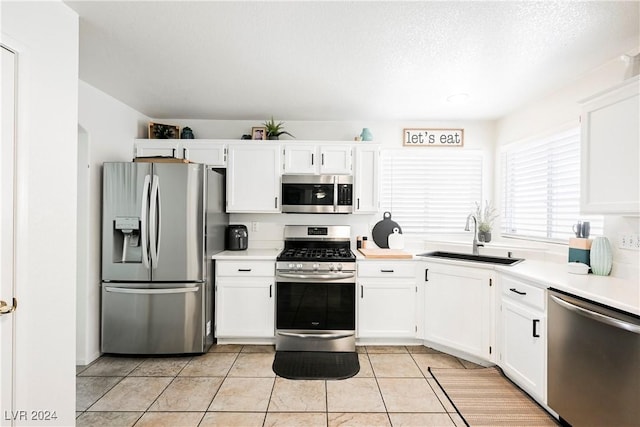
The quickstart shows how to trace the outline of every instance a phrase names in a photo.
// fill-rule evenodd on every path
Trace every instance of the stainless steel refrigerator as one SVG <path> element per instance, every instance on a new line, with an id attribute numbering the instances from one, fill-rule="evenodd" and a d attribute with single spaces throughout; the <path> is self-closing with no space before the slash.
<path id="1" fill-rule="evenodd" d="M 200 164 L 134 162 L 129 163 L 104 163 L 103 170 L 101 348 L 104 353 L 135 354 L 177 354 L 205 352 L 213 341 L 213 277 L 211 255 L 224 249 L 224 231 L 229 219 L 224 212 L 224 174 Z"/>

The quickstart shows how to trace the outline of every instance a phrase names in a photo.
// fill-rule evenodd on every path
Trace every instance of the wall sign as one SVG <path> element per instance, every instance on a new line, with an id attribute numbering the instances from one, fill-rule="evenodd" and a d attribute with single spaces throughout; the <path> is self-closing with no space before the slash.
<path id="1" fill-rule="evenodd" d="M 464 143 L 464 129 L 438 129 L 416 128 L 405 128 L 403 131 L 403 146 L 446 147 L 462 147 Z"/>

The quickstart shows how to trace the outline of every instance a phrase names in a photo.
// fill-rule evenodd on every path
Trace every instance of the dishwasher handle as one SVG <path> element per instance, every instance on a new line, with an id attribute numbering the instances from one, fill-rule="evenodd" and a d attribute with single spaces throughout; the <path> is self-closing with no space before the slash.
<path id="1" fill-rule="evenodd" d="M 605 324 L 637 334 L 640 334 L 640 325 L 636 325 L 622 320 L 593 311 L 572 303 L 568 302 L 563 299 L 553 295 L 549 295 L 552 300 L 561 306 L 571 311 L 576 312 L 584 316 Z"/>

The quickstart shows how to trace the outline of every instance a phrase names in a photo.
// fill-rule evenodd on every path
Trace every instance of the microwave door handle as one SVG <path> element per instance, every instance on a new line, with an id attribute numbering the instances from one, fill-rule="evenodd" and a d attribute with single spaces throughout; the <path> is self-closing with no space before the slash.
<path id="1" fill-rule="evenodd" d="M 143 263 L 146 269 L 150 269 L 149 258 L 149 249 L 148 245 L 149 231 L 148 223 L 149 215 L 149 201 L 150 179 L 150 175 L 146 175 L 144 179 L 142 195 L 141 222 L 142 257 Z"/>
<path id="2" fill-rule="evenodd" d="M 337 176 L 333 176 L 333 208 L 334 212 L 338 212 L 338 202 L 339 196 L 338 198 L 338 193 L 340 190 L 339 185 L 337 181 Z M 324 163 L 324 157 L 323 159 L 323 165 Z"/>

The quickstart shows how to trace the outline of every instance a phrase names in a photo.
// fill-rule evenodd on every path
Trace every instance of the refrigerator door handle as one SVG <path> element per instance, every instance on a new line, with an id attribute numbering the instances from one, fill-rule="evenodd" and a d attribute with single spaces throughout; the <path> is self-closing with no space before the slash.
<path id="1" fill-rule="evenodd" d="M 160 200 L 159 176 L 154 174 L 151 189 L 150 223 L 151 237 L 150 235 L 151 247 L 151 252 L 152 268 L 157 268 L 160 253 L 159 253 L 161 233 L 160 232 L 161 217 Z"/>
<path id="2" fill-rule="evenodd" d="M 199 289 L 195 286 L 191 287 L 181 288 L 161 288 L 146 289 L 132 288 L 110 287 L 106 287 L 104 288 L 106 292 L 118 293 L 131 294 L 142 294 L 146 295 L 165 294 L 180 294 L 197 292 Z"/>
<path id="3" fill-rule="evenodd" d="M 141 211 L 141 229 L 142 251 L 142 258 L 144 266 L 148 269 L 150 268 L 149 257 L 149 249 L 148 245 L 149 233 L 148 221 L 149 203 L 150 175 L 146 175 L 144 179 L 142 196 Z"/>

